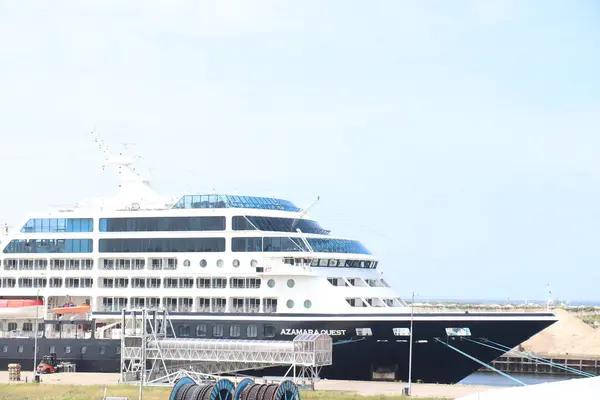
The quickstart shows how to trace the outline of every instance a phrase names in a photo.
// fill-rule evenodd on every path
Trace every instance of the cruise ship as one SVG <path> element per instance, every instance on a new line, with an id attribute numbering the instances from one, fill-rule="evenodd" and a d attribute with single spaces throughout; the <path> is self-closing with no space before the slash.
<path id="1" fill-rule="evenodd" d="M 409 351 L 413 381 L 456 383 L 480 368 L 478 361 L 488 363 L 502 354 L 466 339 L 483 337 L 513 348 L 556 321 L 552 313 L 531 313 L 415 312 L 382 277 L 379 260 L 361 242 L 332 233 L 309 216 L 307 211 L 284 199 L 220 194 L 187 194 L 176 197 L 161 197 L 136 170 L 136 159 L 121 152 L 112 152 L 94 132 L 91 137 L 117 173 L 120 188 L 115 196 L 84 201 L 72 207 L 30 214 L 15 229 L 2 228 L 0 248 L 0 370 L 10 363 L 20 363 L 23 369 L 33 369 L 34 361 L 50 353 L 76 365 L 77 371 L 117 372 L 120 368 L 120 317 L 123 309 L 168 309 L 173 328 L 171 335 L 183 338 L 214 338 L 274 340 L 292 340 L 298 333 L 325 333 L 333 337 L 333 364 L 321 370 L 322 379 L 371 380 L 383 375 L 407 382 L 409 371 Z M 257 375 L 278 374 L 277 369 L 248 372 Z"/>

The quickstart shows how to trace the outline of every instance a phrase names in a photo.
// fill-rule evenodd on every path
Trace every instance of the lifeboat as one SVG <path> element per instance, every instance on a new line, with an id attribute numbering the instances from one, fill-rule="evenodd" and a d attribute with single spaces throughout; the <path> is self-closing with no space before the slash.
<path id="1" fill-rule="evenodd" d="M 44 304 L 42 299 L 2 299 L 0 302 L 0 318 L 33 318 L 43 315 L 44 309 Z"/>
<path id="2" fill-rule="evenodd" d="M 91 308 L 91 306 L 86 304 L 83 304 L 79 305 L 66 305 L 61 307 L 57 307 L 52 309 L 52 312 L 56 314 L 76 314 L 89 312 Z"/>

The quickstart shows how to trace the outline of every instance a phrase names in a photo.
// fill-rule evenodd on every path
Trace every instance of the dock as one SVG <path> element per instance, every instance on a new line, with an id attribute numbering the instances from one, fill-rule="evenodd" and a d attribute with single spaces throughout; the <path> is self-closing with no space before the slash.
<path id="1" fill-rule="evenodd" d="M 529 374 L 570 376 L 574 375 L 561 368 L 545 363 L 518 356 L 508 356 L 504 355 L 493 361 L 491 366 L 501 371 L 509 374 L 518 373 Z M 575 369 L 595 375 L 600 375 L 600 356 L 581 355 L 573 354 L 554 355 L 550 354 L 535 354 L 539 357 L 547 360 L 554 364 Z M 493 372 L 487 368 L 481 368 L 485 372 Z"/>

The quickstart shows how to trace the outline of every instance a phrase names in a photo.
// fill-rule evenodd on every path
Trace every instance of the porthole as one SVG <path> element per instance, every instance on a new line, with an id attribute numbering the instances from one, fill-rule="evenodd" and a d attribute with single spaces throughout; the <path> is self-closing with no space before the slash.
<path id="1" fill-rule="evenodd" d="M 190 264 L 190 260 L 184 260 L 183 264 L 185 268 L 186 267 L 190 267 L 191 263 Z"/>
<path id="2" fill-rule="evenodd" d="M 8 346 L 6 345 L 5 344 L 2 348 L 2 352 L 6 353 L 7 351 L 8 353 Z"/>
<path id="3" fill-rule="evenodd" d="M 257 267 L 258 265 L 258 261 L 253 259 L 252 261 L 251 259 L 251 267 Z"/>
<path id="4" fill-rule="evenodd" d="M 267 284 L 269 288 L 273 288 L 275 286 L 275 282 L 274 279 L 269 279 L 267 283 Z"/>
<path id="5" fill-rule="evenodd" d="M 293 288 L 295 285 L 295 281 L 292 279 L 288 279 L 287 284 L 287 285 L 289 288 Z"/>
<path id="6" fill-rule="evenodd" d="M 223 260 L 221 259 L 220 258 L 217 262 L 217 267 L 222 268 L 224 264 Z"/>
<path id="7" fill-rule="evenodd" d="M 308 299 L 304 301 L 304 307 L 308 309 L 309 308 L 311 308 L 312 304 L 311 300 L 308 300 Z"/>
<path id="8" fill-rule="evenodd" d="M 105 348 L 104 346 L 100 346 L 99 349 L 99 354 L 104 355 L 105 353 Z"/>
<path id="9" fill-rule="evenodd" d="M 81 354 L 86 354 L 87 352 L 87 347 L 85 346 L 84 345 L 81 349 Z"/>
<path id="10" fill-rule="evenodd" d="M 205 268 L 207 265 L 207 261 L 204 259 L 203 258 L 200 262 L 200 267 Z"/>
<path id="11" fill-rule="evenodd" d="M 240 265 L 240 261 L 238 259 L 234 259 L 232 263 L 233 267 L 238 268 Z"/>
<path id="12" fill-rule="evenodd" d="M 23 353 L 23 346 L 21 345 L 18 346 L 18 351 L 19 353 Z"/>
<path id="13" fill-rule="evenodd" d="M 287 307 L 291 309 L 292 308 L 294 307 L 294 301 L 292 300 L 288 300 L 286 303 Z"/>
<path id="14" fill-rule="evenodd" d="M 49 353 L 56 353 L 55 346 L 50 346 L 49 351 Z"/>
<path id="15" fill-rule="evenodd" d="M 65 352 L 66 354 L 70 354 L 71 352 L 71 347 L 69 346 L 65 346 Z"/>

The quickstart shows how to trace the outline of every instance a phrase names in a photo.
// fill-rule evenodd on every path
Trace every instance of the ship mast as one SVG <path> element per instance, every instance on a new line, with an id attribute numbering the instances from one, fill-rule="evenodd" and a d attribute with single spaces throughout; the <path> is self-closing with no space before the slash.
<path id="1" fill-rule="evenodd" d="M 107 165 L 111 165 L 115 167 L 119 184 L 119 190 L 117 197 L 130 201 L 138 203 L 144 200 L 154 200 L 159 197 L 150 184 L 150 180 L 142 177 L 135 169 L 135 162 L 138 157 L 132 157 L 120 152 L 117 154 L 111 151 L 104 141 L 98 136 L 96 132 L 92 131 L 91 135 L 94 141 L 104 155 L 106 163 L 103 168 Z"/>

